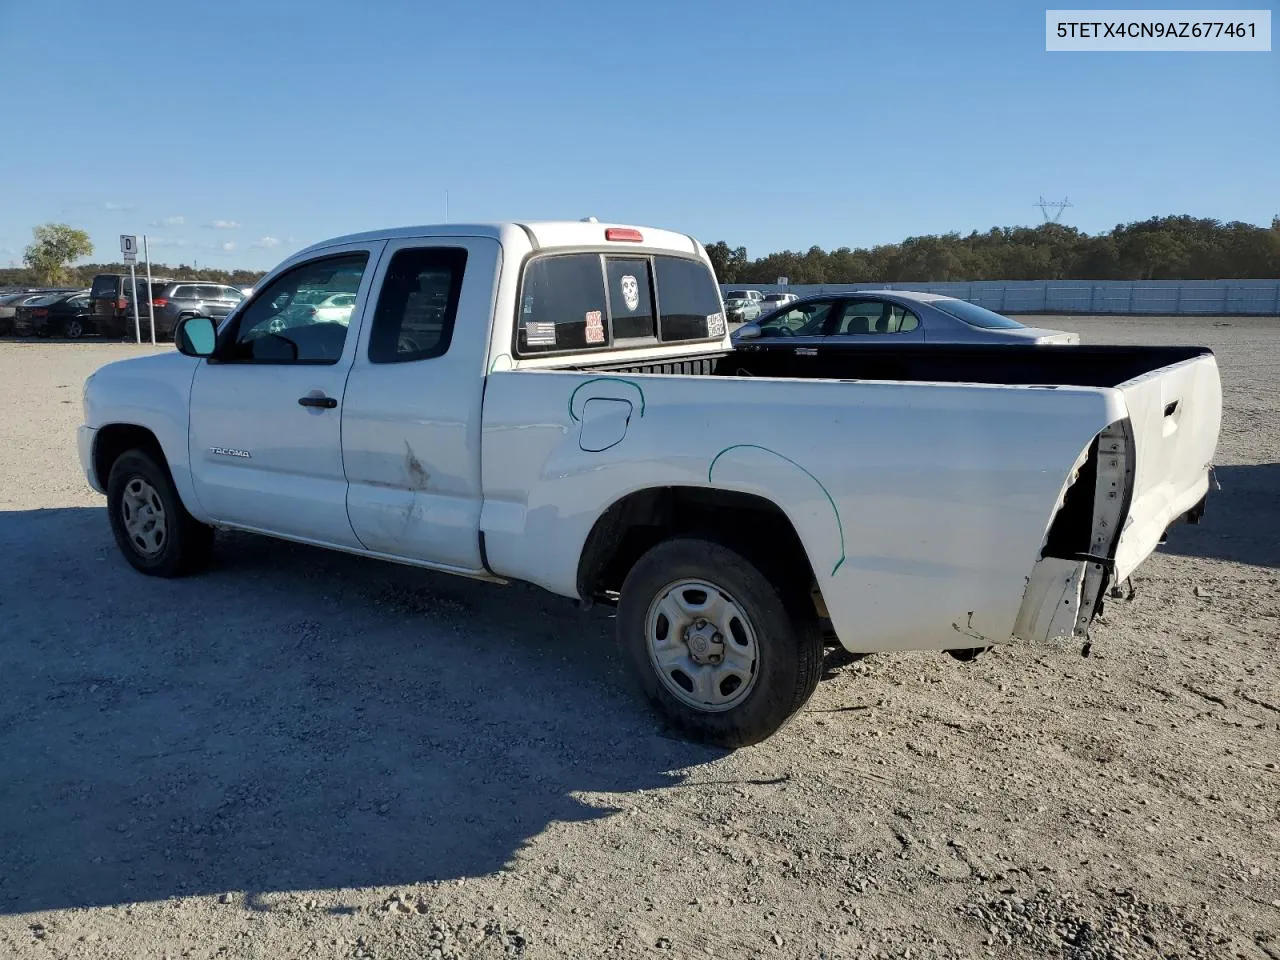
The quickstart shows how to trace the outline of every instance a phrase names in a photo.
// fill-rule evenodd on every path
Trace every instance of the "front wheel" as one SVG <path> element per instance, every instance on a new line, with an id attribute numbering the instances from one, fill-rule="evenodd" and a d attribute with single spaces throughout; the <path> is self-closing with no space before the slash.
<path id="1" fill-rule="evenodd" d="M 167 470 L 142 450 L 131 450 L 121 455 L 111 467 L 107 488 L 107 507 L 111 528 L 119 549 L 134 568 L 145 574 L 163 577 L 179 577 L 195 571 L 206 563 L 211 552 L 214 534 L 212 529 L 194 519 L 183 506 Z"/>
<path id="2" fill-rule="evenodd" d="M 816 688 L 822 665 L 823 644 L 816 613 L 802 590 L 787 590 L 741 552 L 709 539 L 683 537 L 664 541 L 645 553 L 628 574 L 621 591 L 617 620 L 619 642 L 631 672 L 643 693 L 672 725 L 691 738 L 716 746 L 739 747 L 759 742 L 776 732 L 802 707 Z"/>

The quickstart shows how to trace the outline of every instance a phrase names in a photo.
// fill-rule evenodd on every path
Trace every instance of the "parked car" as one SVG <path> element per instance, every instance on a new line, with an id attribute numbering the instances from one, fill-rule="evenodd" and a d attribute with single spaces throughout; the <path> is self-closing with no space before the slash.
<path id="1" fill-rule="evenodd" d="M 245 298 L 237 287 L 201 281 L 153 281 L 150 288 L 150 308 L 154 310 L 157 339 L 171 339 L 177 323 L 188 316 L 201 316 L 222 319 Z M 150 316 L 145 283 L 139 283 L 139 315 L 144 337 L 149 337 L 149 324 Z M 132 301 L 126 296 L 126 313 L 132 323 Z"/>
<path id="2" fill-rule="evenodd" d="M 848 652 L 930 649 L 964 655 L 1015 638 L 1035 648 L 1057 637 L 1085 637 L 1110 585 L 1125 581 L 1178 519 L 1200 520 L 1219 432 L 1222 392 L 1213 352 L 1198 346 L 891 346 L 874 352 L 833 341 L 800 354 L 781 343 L 733 351 L 710 261 L 701 245 L 682 233 L 579 221 L 389 229 L 336 238 L 299 251 L 277 267 L 220 327 L 204 316 L 180 322 L 176 350 L 105 365 L 85 382 L 78 452 L 88 483 L 107 498 L 106 517 L 124 559 L 142 574 L 170 577 L 193 571 L 209 558 L 216 529 L 244 530 L 498 583 L 523 580 L 582 603 L 614 604 L 623 659 L 641 689 L 674 726 L 707 742 L 734 747 L 766 738 L 807 702 L 822 672 L 824 620 Z M 297 297 L 359 291 L 348 323 L 293 315 L 281 330 L 274 323 Z M 897 383 L 857 378 L 869 353 L 900 358 Z"/>
<path id="3" fill-rule="evenodd" d="M 802 298 L 741 327 L 732 334 L 735 344 L 767 340 L 783 340 L 797 347 L 830 338 L 885 337 L 899 343 L 972 344 L 1073 344 L 1079 342 L 1078 334 L 1029 326 L 963 300 L 932 294 L 901 291 L 866 291 L 843 294 L 820 294 Z"/>
<path id="4" fill-rule="evenodd" d="M 781 307 L 794 302 L 800 298 L 796 295 L 791 293 L 772 293 L 764 295 L 761 304 L 762 316 Z"/>
<path id="5" fill-rule="evenodd" d="M 731 323 L 749 322 L 758 318 L 763 311 L 763 295 L 757 290 L 733 290 L 724 295 L 724 303 L 727 321 Z"/>
<path id="6" fill-rule="evenodd" d="M 14 320 L 14 333 L 19 336 L 40 336 L 63 335 L 74 339 L 92 331 L 93 325 L 88 308 L 88 291 L 73 291 L 50 294 L 25 303 L 17 309 Z"/>
<path id="7" fill-rule="evenodd" d="M 132 284 L 130 274 L 96 274 L 90 287 L 91 313 L 99 333 L 107 337 L 120 338 L 126 335 L 133 337 Z M 146 279 L 140 276 L 137 280 L 140 306 L 145 303 Z M 152 285 L 170 282 L 165 278 L 152 278 Z M 139 322 L 146 325 L 147 319 L 144 310 L 139 312 Z"/>
<path id="8" fill-rule="evenodd" d="M 39 289 L 8 293 L 0 298 L 0 336 L 14 333 L 14 321 L 17 309 L 23 305 L 58 292 L 67 292 L 57 289 Z"/>

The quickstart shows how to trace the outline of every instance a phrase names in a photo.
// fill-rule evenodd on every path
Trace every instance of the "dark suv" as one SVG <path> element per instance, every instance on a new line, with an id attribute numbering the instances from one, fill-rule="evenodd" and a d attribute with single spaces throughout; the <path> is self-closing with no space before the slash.
<path id="1" fill-rule="evenodd" d="M 122 338 L 127 332 L 132 336 L 131 280 L 129 274 L 99 274 L 94 277 L 90 291 L 90 313 L 98 330 L 104 337 Z M 145 306 L 147 280 L 140 276 L 137 280 L 140 308 Z M 139 318 L 144 327 L 147 323 L 146 309 L 140 309 Z M 152 288 L 170 281 L 152 278 Z"/>
<path id="2" fill-rule="evenodd" d="M 244 298 L 244 294 L 237 288 L 221 284 L 197 281 L 153 281 L 150 290 L 151 302 L 154 312 L 157 338 L 171 339 L 178 322 L 186 317 L 203 316 L 219 320 L 228 315 Z M 146 295 L 146 286 L 143 282 L 139 287 L 139 314 L 144 332 L 149 332 L 149 316 Z M 128 316 L 132 317 L 132 307 L 126 302 Z"/>

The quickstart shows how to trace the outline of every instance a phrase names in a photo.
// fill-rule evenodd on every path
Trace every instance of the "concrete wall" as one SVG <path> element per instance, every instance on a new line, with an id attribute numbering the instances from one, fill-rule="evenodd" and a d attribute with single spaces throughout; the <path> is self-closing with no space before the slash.
<path id="1" fill-rule="evenodd" d="M 813 293 L 894 289 L 936 293 L 964 299 L 1000 313 L 1203 315 L 1280 315 L 1280 280 L 1127 281 L 1054 281 L 992 281 L 792 285 L 784 289 L 801 296 Z M 722 291 L 747 288 L 774 293 L 783 289 L 772 284 L 721 285 Z"/>

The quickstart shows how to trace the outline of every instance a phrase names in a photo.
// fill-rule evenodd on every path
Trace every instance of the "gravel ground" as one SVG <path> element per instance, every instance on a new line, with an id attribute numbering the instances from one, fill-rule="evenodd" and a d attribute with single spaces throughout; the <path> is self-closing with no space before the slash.
<path id="1" fill-rule="evenodd" d="M 1036 319 L 1081 332 L 1087 342 L 1205 342 L 1218 352 L 1227 391 L 1217 494 L 1201 527 L 1180 526 L 1136 578 L 1137 599 L 1109 604 L 1088 660 L 1076 646 L 1004 647 L 967 665 L 936 654 L 881 655 L 832 669 L 805 713 L 765 745 L 724 754 L 668 738 L 630 694 L 613 651 L 608 611 L 585 612 L 530 587 L 497 588 L 247 536 L 221 538 L 211 572 L 175 583 L 138 577 L 117 554 L 98 498 L 79 475 L 74 446 L 82 378 L 102 362 L 152 348 L 96 343 L 0 343 L 0 545 L 6 568 L 0 593 L 0 956 L 101 958 L 518 957 L 1203 957 L 1280 959 L 1280 320 Z"/>

